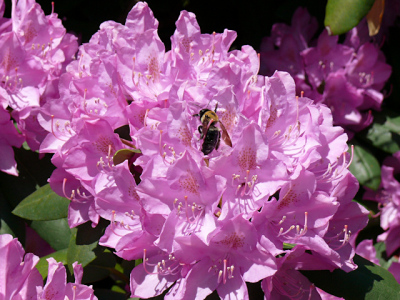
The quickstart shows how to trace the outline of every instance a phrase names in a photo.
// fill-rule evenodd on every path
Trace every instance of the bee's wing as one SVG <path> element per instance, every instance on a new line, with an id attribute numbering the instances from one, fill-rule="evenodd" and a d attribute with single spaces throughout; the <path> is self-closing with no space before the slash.
<path id="1" fill-rule="evenodd" d="M 232 147 L 232 142 L 228 133 L 225 127 L 221 121 L 219 121 L 220 126 L 222 131 L 222 138 L 227 145 L 231 147 Z"/>
<path id="2" fill-rule="evenodd" d="M 207 132 L 210 126 L 213 122 L 213 121 L 211 118 L 210 121 L 208 123 L 204 122 L 203 123 L 203 129 L 202 127 L 203 132 L 202 133 L 203 139 L 205 139 L 207 135 Z"/>

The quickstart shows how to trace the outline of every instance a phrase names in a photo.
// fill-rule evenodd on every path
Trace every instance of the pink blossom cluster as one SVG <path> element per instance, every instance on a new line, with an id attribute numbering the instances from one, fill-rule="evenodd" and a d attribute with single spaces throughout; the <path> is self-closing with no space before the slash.
<path id="1" fill-rule="evenodd" d="M 396 176 L 400 173 L 400 152 L 395 152 L 392 157 L 387 157 L 384 161 L 381 170 L 381 183 L 379 189 L 375 191 L 367 189 L 363 197 L 366 200 L 370 200 L 378 202 L 378 207 L 380 211 L 380 222 L 381 228 L 386 231 L 378 236 L 378 241 L 385 242 L 386 248 L 386 252 L 389 257 L 393 255 L 400 247 L 400 242 L 399 238 L 400 230 L 400 184 Z"/>
<path id="2" fill-rule="evenodd" d="M 46 284 L 43 287 L 43 279 L 36 267 L 40 258 L 31 253 L 26 253 L 19 241 L 8 234 L 4 234 L 0 236 L 0 259 L 1 263 L 0 276 L 0 299 L 27 300 L 53 299 L 54 300 L 97 300 L 93 293 L 93 289 L 85 285 L 81 284 L 83 273 L 83 268 L 75 262 L 73 265 L 75 283 L 66 283 L 67 276 L 65 268 L 62 263 L 58 263 L 52 258 L 47 259 L 49 264 Z"/>
<path id="3" fill-rule="evenodd" d="M 68 34 L 55 13 L 45 16 L 40 6 L 33 0 L 12 0 L 12 18 L 4 18 L 5 2 L 0 0 L 0 75 L 1 79 L 0 88 L 0 170 L 13 175 L 18 175 L 14 158 L 12 147 L 20 147 L 25 140 L 32 150 L 38 150 L 41 142 L 47 133 L 39 124 L 37 120 L 37 115 L 42 105 L 51 98 L 58 98 L 58 80 L 61 73 L 65 71 L 65 67 L 72 59 L 78 47 L 76 36 Z M 13 124 L 13 119 L 18 125 L 18 132 Z"/>
<path id="4" fill-rule="evenodd" d="M 138 2 L 128 15 L 125 26 L 108 20 L 90 40 L 79 48 L 78 59 L 67 66 L 67 72 L 60 77 L 60 97 L 46 103 L 39 115 L 39 122 L 49 133 L 41 145 L 41 151 L 54 153 L 53 162 L 57 168 L 50 178 L 50 184 L 57 193 L 70 199 L 69 224 L 73 227 L 90 220 L 95 227 L 101 217 L 111 221 L 99 244 L 115 249 L 117 255 L 127 260 L 143 259 L 143 263 L 132 270 L 130 284 L 132 297 L 148 298 L 167 292 L 165 299 L 203 299 L 216 290 L 221 298 L 248 299 L 246 283 L 262 281 L 262 288 L 268 297 L 280 296 L 321 298 L 318 291 L 298 270 L 329 269 L 340 268 L 349 272 L 357 267 L 353 262 L 355 237 L 368 221 L 366 209 L 351 200 L 358 189 L 358 182 L 348 170 L 349 160 L 347 137 L 342 128 L 333 126 L 331 111 L 325 106 L 316 104 L 307 97 L 295 97 L 295 81 L 287 72 L 275 72 L 270 78 L 258 75 L 259 57 L 252 47 L 244 46 L 239 50 L 228 51 L 237 33 L 227 30 L 222 33 L 202 34 L 194 14 L 182 11 L 176 23 L 176 30 L 171 39 L 171 50 L 167 52 L 157 33 L 158 22 L 146 3 Z M 214 118 L 204 123 L 202 112 Z"/>
<path id="5" fill-rule="evenodd" d="M 275 70 L 287 71 L 295 78 L 297 94 L 302 92 L 316 102 L 324 104 L 331 108 L 334 124 L 344 127 L 351 139 L 354 133 L 363 129 L 372 123 L 372 117 L 371 110 L 379 110 L 384 97 L 381 91 L 391 73 L 391 66 L 385 63 L 385 58 L 378 46 L 367 40 L 368 30 L 365 21 L 348 33 L 343 44 L 338 42 L 339 36 L 330 36 L 326 29 L 315 39 L 314 37 L 318 28 L 317 20 L 310 16 L 307 10 L 299 7 L 293 15 L 291 26 L 281 23 L 274 24 L 271 31 L 271 36 L 264 38 L 260 47 L 261 59 L 261 74 L 272 75 Z"/>

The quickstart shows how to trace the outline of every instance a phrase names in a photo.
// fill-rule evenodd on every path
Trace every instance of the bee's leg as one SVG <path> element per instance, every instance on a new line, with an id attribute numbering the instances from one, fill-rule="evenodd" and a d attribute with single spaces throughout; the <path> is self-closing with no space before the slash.
<path id="1" fill-rule="evenodd" d="M 215 148 L 217 150 L 218 150 L 220 143 L 221 136 L 221 132 L 219 131 L 218 130 L 218 135 L 217 142 Z"/>
<path id="2" fill-rule="evenodd" d="M 203 127 L 202 125 L 199 125 L 198 130 L 201 135 L 200 138 L 201 140 L 203 137 L 203 129 L 202 131 Z"/>

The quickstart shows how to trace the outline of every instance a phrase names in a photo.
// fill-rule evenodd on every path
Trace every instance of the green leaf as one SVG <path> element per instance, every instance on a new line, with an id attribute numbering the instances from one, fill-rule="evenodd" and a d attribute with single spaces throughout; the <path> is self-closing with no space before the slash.
<path id="1" fill-rule="evenodd" d="M 398 261 L 397 257 L 393 256 L 390 258 L 387 257 L 386 252 L 386 246 L 384 242 L 379 242 L 374 244 L 374 247 L 376 251 L 376 256 L 379 260 L 379 262 L 380 266 L 386 269 L 388 269 L 393 262 L 397 262 Z"/>
<path id="2" fill-rule="evenodd" d="M 68 249 L 67 260 L 69 269 L 72 273 L 73 269 L 72 264 L 76 261 L 84 267 L 96 258 L 96 256 L 93 250 L 95 249 L 98 243 L 97 241 L 89 244 L 77 244 L 76 241 L 78 229 L 74 228 L 70 230 L 72 232 L 70 241 Z"/>
<path id="3" fill-rule="evenodd" d="M 55 220 L 68 217 L 68 206 L 70 202 L 68 199 L 59 196 L 51 189 L 49 183 L 48 185 L 43 186 L 27 197 L 13 210 L 13 214 L 14 214 L 25 219 L 31 220 L 42 221 Z"/>
<path id="4" fill-rule="evenodd" d="M 400 136 L 394 133 L 386 126 L 378 123 L 374 123 L 368 131 L 367 135 L 367 139 L 371 141 L 372 145 L 384 151 L 392 154 L 400 150 Z"/>
<path id="5" fill-rule="evenodd" d="M 75 228 L 71 228 L 71 237 L 69 242 L 67 259 L 68 263 L 68 267 L 71 272 L 73 271 L 72 264 L 76 261 L 82 265 L 82 267 L 86 267 L 90 263 L 95 260 L 97 256 L 103 252 L 105 248 L 98 246 L 98 242 L 100 238 L 104 233 L 104 231 L 109 222 L 101 219 L 99 223 L 95 228 L 92 229 L 91 222 L 87 222 Z"/>
<path id="6" fill-rule="evenodd" d="M 365 138 L 374 146 L 388 153 L 392 154 L 400 150 L 400 120 L 399 113 L 392 110 L 386 110 L 374 114 L 374 122 L 365 134 Z"/>
<path id="7" fill-rule="evenodd" d="M 289 250 L 295 247 L 296 245 L 297 244 L 283 243 L 283 247 L 285 250 Z"/>
<path id="8" fill-rule="evenodd" d="M 46 259 L 52 257 L 58 262 L 62 262 L 65 266 L 67 263 L 67 253 L 68 249 L 63 249 L 58 251 L 57 251 L 50 254 L 46 256 L 40 258 L 40 259 L 36 267 L 39 271 L 43 278 L 44 280 L 47 276 L 48 272 L 48 263 Z"/>
<path id="9" fill-rule="evenodd" d="M 302 271 L 301 273 L 304 275 L 313 283 L 318 287 L 331 294 L 336 296 L 354 300 L 361 299 L 366 300 L 389 299 L 400 299 L 400 286 L 391 273 L 379 266 L 357 255 L 354 257 L 354 261 L 358 266 L 357 270 L 347 273 L 338 269 L 332 272 L 328 271 Z"/>
<path id="10" fill-rule="evenodd" d="M 324 23 L 330 34 L 337 35 L 345 33 L 357 25 L 364 16 L 366 16 L 369 11 L 373 5 L 374 0 L 328 0 L 326 8 L 326 13 Z"/>
<path id="11" fill-rule="evenodd" d="M 52 248 L 57 251 L 68 248 L 71 235 L 71 230 L 69 227 L 68 222 L 66 218 L 63 219 L 47 221 L 31 221 L 30 227 L 36 231 L 45 241 L 49 243 Z"/>
<path id="12" fill-rule="evenodd" d="M 117 285 L 113 285 L 111 288 L 111 290 L 119 293 L 126 293 L 126 291 L 121 287 Z"/>
<path id="13" fill-rule="evenodd" d="M 384 243 L 383 242 L 379 242 L 374 244 L 374 247 L 376 251 L 376 256 L 379 260 L 379 264 L 386 269 L 388 268 L 387 262 L 385 258 L 386 258 L 385 255 L 386 247 Z"/>
<path id="14" fill-rule="evenodd" d="M 120 164 L 126 160 L 128 160 L 138 153 L 141 153 L 141 151 L 137 149 L 120 149 L 115 153 L 113 157 L 113 161 L 114 165 L 116 165 Z"/>
<path id="15" fill-rule="evenodd" d="M 400 132 L 400 116 L 395 116 L 393 117 L 387 116 L 387 121 L 386 119 L 385 125 L 390 131 L 398 133 Z"/>
<path id="16" fill-rule="evenodd" d="M 354 155 L 353 160 L 349 168 L 352 174 L 356 177 L 360 184 L 372 189 L 376 191 L 379 187 L 381 178 L 381 169 L 379 163 L 375 157 L 368 151 L 359 144 L 355 144 L 354 149 Z"/>

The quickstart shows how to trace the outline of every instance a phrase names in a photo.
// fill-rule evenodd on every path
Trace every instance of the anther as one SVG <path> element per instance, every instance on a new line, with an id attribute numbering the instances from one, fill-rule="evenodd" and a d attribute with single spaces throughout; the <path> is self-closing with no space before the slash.
<path id="1" fill-rule="evenodd" d="M 281 220 L 279 221 L 278 225 L 280 225 L 286 220 L 286 216 L 283 216 Z"/>
<path id="2" fill-rule="evenodd" d="M 219 284 L 222 280 L 223 275 L 223 271 L 221 269 L 218 273 L 218 279 L 217 281 Z"/>
<path id="3" fill-rule="evenodd" d="M 288 230 L 287 229 L 284 233 L 283 230 L 283 228 L 281 227 L 278 234 L 278 237 L 282 235 L 284 235 L 288 233 L 292 230 L 295 229 L 295 225 L 291 225 Z"/>
<path id="4" fill-rule="evenodd" d="M 73 299 L 71 300 L 75 300 L 76 298 L 76 291 L 77 287 L 75 284 L 73 287 Z"/>
<path id="5" fill-rule="evenodd" d="M 231 265 L 230 270 L 228 277 L 229 278 L 233 278 L 234 276 L 233 275 L 234 269 L 234 265 Z"/>
<path id="6" fill-rule="evenodd" d="M 147 127 L 147 118 L 149 111 L 149 109 L 146 109 L 146 112 L 144 118 L 144 126 Z"/>
<path id="7" fill-rule="evenodd" d="M 225 259 L 224 259 L 223 263 L 224 261 L 223 268 L 224 266 L 223 273 L 224 273 L 223 280 L 224 285 L 226 282 L 226 278 L 227 264 L 227 260 Z"/>
<path id="8" fill-rule="evenodd" d="M 70 197 L 67 196 L 65 188 L 66 186 L 67 178 L 64 178 L 63 181 L 63 183 L 62 187 L 63 193 L 65 197 L 66 198 L 70 200 L 71 202 L 72 198 L 72 193 Z"/>

